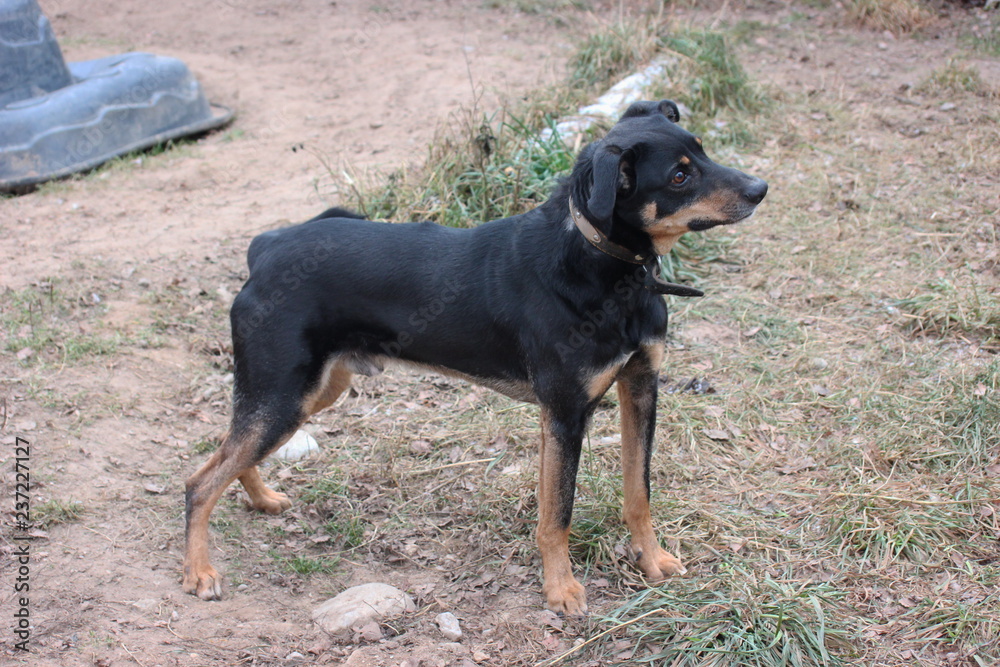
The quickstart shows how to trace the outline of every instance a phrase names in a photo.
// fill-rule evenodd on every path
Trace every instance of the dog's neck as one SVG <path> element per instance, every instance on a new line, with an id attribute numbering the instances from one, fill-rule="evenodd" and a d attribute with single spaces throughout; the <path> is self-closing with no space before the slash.
<path id="1" fill-rule="evenodd" d="M 575 203 L 571 195 L 568 200 L 570 217 L 577 228 L 588 242 L 599 250 L 617 259 L 634 264 L 646 264 L 655 258 L 655 255 L 646 252 L 634 251 L 613 242 L 584 216 Z"/>
<path id="2" fill-rule="evenodd" d="M 613 242 L 584 216 L 570 195 L 568 199 L 570 217 L 576 227 L 587 241 L 596 248 L 607 255 L 628 263 L 644 266 L 646 276 L 644 286 L 648 290 L 658 294 L 667 294 L 684 297 L 703 296 L 703 292 L 695 288 L 664 281 L 660 275 L 659 257 L 654 253 L 632 251 L 625 247 Z"/>

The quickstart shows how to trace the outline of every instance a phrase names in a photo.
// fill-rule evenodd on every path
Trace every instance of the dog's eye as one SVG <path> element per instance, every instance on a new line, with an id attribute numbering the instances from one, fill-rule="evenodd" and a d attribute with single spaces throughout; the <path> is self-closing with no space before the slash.
<path id="1" fill-rule="evenodd" d="M 674 174 L 671 180 L 672 184 L 676 185 L 680 185 L 686 182 L 689 178 L 688 174 L 683 171 L 679 170 L 674 173 Z"/>

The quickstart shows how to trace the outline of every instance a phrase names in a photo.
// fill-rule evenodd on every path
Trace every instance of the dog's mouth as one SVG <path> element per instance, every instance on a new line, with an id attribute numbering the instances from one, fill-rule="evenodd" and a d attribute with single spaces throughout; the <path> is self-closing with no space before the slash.
<path id="1" fill-rule="evenodd" d="M 756 211 L 756 207 L 752 207 L 748 211 L 744 210 L 738 211 L 731 217 L 721 220 L 717 219 L 701 218 L 692 220 L 688 222 L 688 229 L 692 232 L 701 232 L 719 226 L 728 226 L 743 222 L 753 217 Z"/>

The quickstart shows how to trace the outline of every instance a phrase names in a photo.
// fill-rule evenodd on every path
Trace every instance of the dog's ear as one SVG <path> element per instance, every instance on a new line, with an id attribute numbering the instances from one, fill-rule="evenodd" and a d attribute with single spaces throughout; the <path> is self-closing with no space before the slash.
<path id="1" fill-rule="evenodd" d="M 680 114 L 678 106 L 673 101 L 664 99 L 658 102 L 658 111 L 673 123 L 678 123 L 680 119 Z"/>
<path id="2" fill-rule="evenodd" d="M 631 191 L 634 186 L 634 169 L 631 163 L 631 151 L 624 151 L 616 145 L 605 144 L 597 147 L 591 157 L 591 166 L 592 180 L 587 207 L 595 222 L 605 222 L 610 221 L 619 192 L 624 191 Z"/>
<path id="3" fill-rule="evenodd" d="M 631 105 L 622 116 L 620 120 L 624 120 L 628 118 L 648 116 L 656 114 L 660 114 L 664 116 L 669 120 L 675 123 L 679 122 L 680 118 L 680 114 L 677 106 L 672 100 L 660 100 L 659 102 L 645 101 L 636 102 Z"/>

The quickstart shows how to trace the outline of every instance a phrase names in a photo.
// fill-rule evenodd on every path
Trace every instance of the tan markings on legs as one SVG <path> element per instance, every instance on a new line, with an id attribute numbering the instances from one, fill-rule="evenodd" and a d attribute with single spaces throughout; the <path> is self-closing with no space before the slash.
<path id="1" fill-rule="evenodd" d="M 543 593 L 546 599 L 546 607 L 555 612 L 576 615 L 585 614 L 587 610 L 585 589 L 574 577 L 569 556 L 569 527 L 561 526 L 559 496 L 562 468 L 561 446 L 550 430 L 550 417 L 547 410 L 543 407 L 541 420 L 542 432 L 540 452 L 540 466 L 538 490 L 538 510 L 537 543 L 541 553 L 543 565 Z"/>
<path id="2" fill-rule="evenodd" d="M 598 400 L 606 393 L 616 378 L 624 364 L 622 361 L 617 361 L 600 371 L 591 378 L 588 384 L 588 398 L 592 401 Z"/>
<path id="3" fill-rule="evenodd" d="M 211 565 L 208 552 L 209 520 L 212 511 L 227 487 L 236 479 L 254 469 L 254 459 L 262 433 L 261 427 L 243 430 L 240 436 L 234 436 L 232 431 L 225 437 L 221 446 L 199 470 L 186 481 L 186 544 L 183 571 L 183 590 L 205 600 L 220 599 L 222 594 L 221 577 Z M 285 440 L 287 436 L 279 441 L 278 445 Z"/>
<path id="4" fill-rule="evenodd" d="M 682 574 L 686 571 L 679 560 L 660 547 L 652 525 L 647 480 L 646 448 L 653 443 L 646 443 L 648 424 L 656 405 L 642 405 L 652 402 L 652 397 L 643 390 L 641 383 L 650 381 L 647 373 L 631 374 L 626 368 L 626 374 L 619 378 L 618 392 L 621 409 L 621 455 L 623 471 L 624 495 L 623 517 L 632 535 L 632 550 L 638 566 L 649 580 L 658 581 L 672 574 Z M 653 364 L 652 369 L 658 369 L 662 356 L 662 344 L 646 347 L 645 355 Z"/>
<path id="5" fill-rule="evenodd" d="M 324 370 L 323 376 L 317 389 L 304 398 L 302 410 L 304 419 L 332 405 L 349 386 L 352 375 L 351 371 L 334 360 L 329 362 Z"/>
<path id="6" fill-rule="evenodd" d="M 249 496 L 251 505 L 256 509 L 272 515 L 280 513 L 286 509 L 290 508 L 292 503 L 286 494 L 274 491 L 267 486 L 262 479 L 257 466 L 253 466 L 240 475 L 238 479 Z"/>
<path id="7" fill-rule="evenodd" d="M 301 408 L 303 419 L 333 404 L 345 390 L 349 387 L 352 373 L 334 360 L 327 365 L 319 386 L 314 392 L 304 398 Z M 256 465 L 239 475 L 239 479 L 249 497 L 252 507 L 269 514 L 277 514 L 292 506 L 286 494 L 273 491 L 263 481 Z"/>
<path id="8" fill-rule="evenodd" d="M 665 352 L 665 347 L 662 341 L 652 342 L 641 345 L 641 349 L 649 360 L 649 365 L 653 372 L 658 374 L 659 370 L 661 369 Z"/>

